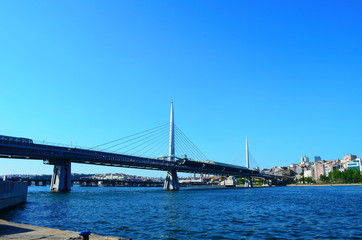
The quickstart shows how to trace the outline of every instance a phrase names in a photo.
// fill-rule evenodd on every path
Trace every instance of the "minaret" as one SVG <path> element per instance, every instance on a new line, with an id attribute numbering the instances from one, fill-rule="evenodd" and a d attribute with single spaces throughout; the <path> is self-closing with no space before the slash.
<path id="1" fill-rule="evenodd" d="M 170 160 L 174 160 L 175 158 L 175 144 L 174 127 L 174 117 L 173 102 L 171 101 L 170 118 L 170 127 L 169 144 L 169 158 Z"/>
<path id="2" fill-rule="evenodd" d="M 248 137 L 246 137 L 246 168 L 250 169 L 248 168 L 250 168 L 249 161 L 249 156 L 248 141 Z"/>

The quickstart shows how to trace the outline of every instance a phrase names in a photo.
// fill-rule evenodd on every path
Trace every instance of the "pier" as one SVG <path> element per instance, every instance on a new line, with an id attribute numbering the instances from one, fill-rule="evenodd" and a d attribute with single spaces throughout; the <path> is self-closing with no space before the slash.
<path id="1" fill-rule="evenodd" d="M 13 239 L 19 240 L 40 239 L 55 240 L 74 239 L 81 239 L 78 232 L 55 229 L 43 227 L 34 226 L 30 225 L 10 222 L 0 219 L 0 236 L 2 240 Z M 90 237 L 91 240 L 130 240 L 132 239 L 108 236 L 104 236 L 93 234 L 91 234 Z"/>

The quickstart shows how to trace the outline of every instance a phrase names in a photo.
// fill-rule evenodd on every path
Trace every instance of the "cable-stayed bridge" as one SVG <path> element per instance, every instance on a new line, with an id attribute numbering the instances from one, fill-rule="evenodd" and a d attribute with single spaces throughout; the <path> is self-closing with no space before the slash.
<path id="1" fill-rule="evenodd" d="M 167 171 L 164 188 L 168 190 L 178 190 L 179 186 L 177 172 L 181 172 L 209 174 L 247 178 L 248 185 L 252 187 L 251 177 L 272 178 L 272 176 L 264 175 L 255 170 L 245 167 L 212 161 L 207 159 L 205 155 L 192 143 L 180 129 L 175 126 L 174 121 L 173 104 L 171 103 L 170 123 L 153 128 L 130 136 L 118 139 L 90 148 L 84 148 L 60 146 L 47 144 L 37 143 L 30 139 L 5 136 L 0 136 L 0 157 L 5 158 L 28 159 L 43 160 L 45 164 L 55 165 L 51 185 L 51 190 L 56 191 L 69 191 L 71 187 L 71 163 L 89 164 L 133 168 L 146 169 Z M 162 148 L 166 147 L 168 141 L 168 154 L 164 155 L 157 155 L 157 151 L 166 152 Z M 166 129 L 167 138 L 163 137 Z M 118 151 L 124 151 L 127 153 L 121 153 Z"/>

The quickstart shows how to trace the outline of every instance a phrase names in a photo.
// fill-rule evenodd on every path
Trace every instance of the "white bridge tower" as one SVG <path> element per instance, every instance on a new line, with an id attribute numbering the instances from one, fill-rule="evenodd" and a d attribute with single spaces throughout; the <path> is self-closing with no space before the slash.
<path id="1" fill-rule="evenodd" d="M 170 126 L 169 145 L 169 155 L 168 157 L 170 161 L 175 161 L 175 143 L 174 124 L 174 115 L 173 102 L 171 102 L 170 117 Z M 164 184 L 164 189 L 169 190 L 179 190 L 179 183 L 176 169 L 172 169 L 168 170 Z"/>
<path id="2" fill-rule="evenodd" d="M 249 153 L 248 141 L 248 137 L 246 137 L 246 168 L 250 169 L 248 168 L 250 168 Z M 251 176 L 247 176 L 249 177 L 246 177 L 245 186 L 246 187 L 253 187 L 252 179 Z"/>

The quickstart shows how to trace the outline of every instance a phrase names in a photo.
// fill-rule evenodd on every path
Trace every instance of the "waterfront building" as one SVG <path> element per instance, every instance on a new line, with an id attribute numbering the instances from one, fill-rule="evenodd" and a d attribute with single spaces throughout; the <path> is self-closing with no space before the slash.
<path id="1" fill-rule="evenodd" d="M 339 170 L 340 171 L 344 169 L 343 166 L 344 165 L 338 164 L 334 164 L 336 165 L 332 165 L 332 171 L 335 170 Z"/>
<path id="2" fill-rule="evenodd" d="M 287 167 L 274 167 L 270 169 L 268 173 L 271 174 L 278 176 L 294 176 L 295 174 L 295 172 L 289 168 Z"/>
<path id="3" fill-rule="evenodd" d="M 358 157 L 355 155 L 349 154 L 345 156 L 344 155 L 344 160 L 345 162 L 349 162 L 354 160 Z"/>
<path id="4" fill-rule="evenodd" d="M 304 164 L 309 163 L 309 159 L 305 154 L 301 159 L 301 164 Z"/>
<path id="5" fill-rule="evenodd" d="M 321 175 L 326 175 L 325 167 L 323 163 L 321 164 L 319 163 L 315 165 L 315 179 L 319 179 Z"/>
<path id="6" fill-rule="evenodd" d="M 312 172 L 312 168 L 310 169 L 308 169 L 304 170 L 304 174 L 303 172 L 304 175 L 302 176 L 306 177 L 310 177 L 313 178 Z"/>
<path id="7" fill-rule="evenodd" d="M 294 171 L 298 174 L 302 174 L 303 170 L 301 166 L 296 166 L 295 168 L 294 166 Z"/>
<path id="8" fill-rule="evenodd" d="M 315 166 L 314 165 L 310 167 L 311 172 L 311 176 L 313 179 L 316 174 L 315 171 Z"/>
<path id="9" fill-rule="evenodd" d="M 328 176 L 329 176 L 329 173 L 332 172 L 333 168 L 333 166 L 330 162 L 328 165 L 327 163 L 324 167 L 325 171 L 325 175 Z"/>
<path id="10" fill-rule="evenodd" d="M 362 171 L 361 162 L 361 158 L 357 159 L 356 159 L 347 163 L 347 169 L 357 168 L 361 173 Z"/>
<path id="11" fill-rule="evenodd" d="M 321 160 L 320 156 L 314 156 L 314 162 L 309 162 L 309 159 L 305 154 L 301 159 L 300 163 L 295 164 L 291 164 L 287 169 L 294 174 L 290 174 L 291 176 L 295 176 L 296 179 L 299 179 L 303 177 L 311 177 L 315 180 L 318 181 L 321 175 L 328 176 L 330 172 L 334 170 L 345 171 L 346 169 L 355 168 L 362 172 L 362 158 L 357 158 L 357 156 L 352 154 L 347 154 L 343 159 L 331 160 Z M 269 170 L 269 174 L 284 175 L 289 175 L 285 169 L 285 167 L 276 167 Z"/>

